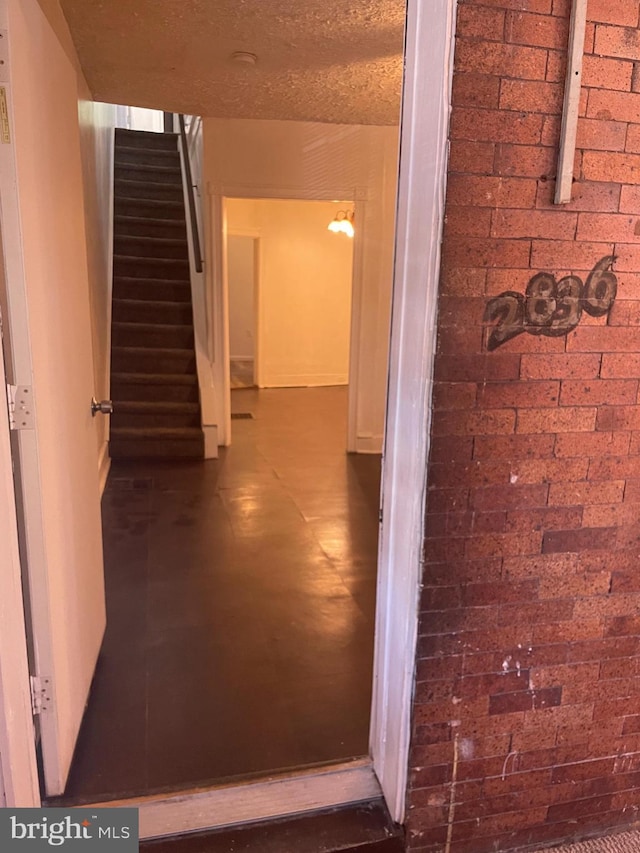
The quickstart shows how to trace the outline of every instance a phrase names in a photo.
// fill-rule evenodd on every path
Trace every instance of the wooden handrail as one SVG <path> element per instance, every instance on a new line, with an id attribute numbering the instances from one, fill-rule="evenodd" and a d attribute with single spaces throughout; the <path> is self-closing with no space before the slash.
<path id="1" fill-rule="evenodd" d="M 191 228 L 195 270 L 197 273 L 201 273 L 203 269 L 200 241 L 192 176 L 190 158 L 185 126 L 184 114 L 179 114 L 178 118 L 183 152 L 184 174 L 184 179 L 186 183 Z"/>

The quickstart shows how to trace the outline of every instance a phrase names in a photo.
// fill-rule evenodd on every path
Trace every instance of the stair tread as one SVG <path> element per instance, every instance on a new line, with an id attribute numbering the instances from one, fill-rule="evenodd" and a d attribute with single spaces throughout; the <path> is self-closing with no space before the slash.
<path id="1" fill-rule="evenodd" d="M 133 276 L 126 276 L 116 275 L 114 278 L 114 283 L 138 283 L 143 282 L 152 286 L 156 284 L 161 285 L 176 285 L 190 288 L 191 284 L 190 280 L 184 279 L 145 278 L 140 278 Z"/>
<path id="2" fill-rule="evenodd" d="M 126 145 L 121 142 L 119 142 L 116 148 L 116 154 L 134 152 L 137 154 L 152 154 L 155 156 L 160 153 L 169 157 L 175 157 L 178 152 L 177 149 L 151 147 L 135 146 Z"/>
<path id="3" fill-rule="evenodd" d="M 118 412 L 135 413 L 176 413 L 180 414 L 185 413 L 194 414 L 198 413 L 200 407 L 197 402 L 167 401 L 156 400 L 158 401 L 117 401 L 117 408 Z"/>
<path id="4" fill-rule="evenodd" d="M 193 355 L 194 351 L 193 348 L 172 348 L 150 347 L 117 346 L 116 345 L 111 348 L 120 352 L 124 351 L 134 355 L 141 351 L 143 351 L 147 356 L 150 352 L 154 352 L 160 356 L 166 354 L 176 355 L 176 353 Z"/>
<path id="5" fill-rule="evenodd" d="M 113 302 L 122 305 L 128 305 L 131 307 L 149 307 L 174 308 L 178 306 L 183 310 L 185 303 L 183 302 L 168 300 L 160 300 L 134 299 L 123 297 L 114 297 Z"/>
<path id="6" fill-rule="evenodd" d="M 143 172 L 152 171 L 163 173 L 180 174 L 181 170 L 180 166 L 150 164 L 146 163 L 128 163 L 116 162 L 115 165 L 116 170 L 120 168 L 127 169 L 136 169 Z M 177 152 L 171 152 L 172 155 L 177 157 Z M 130 149 L 133 150 L 141 150 L 139 149 Z"/>
<path id="7" fill-rule="evenodd" d="M 168 199 L 144 198 L 133 196 L 117 195 L 115 200 L 120 203 L 125 202 L 137 205 L 142 204 L 163 208 L 171 207 L 180 209 L 182 212 L 184 209 L 184 199 Z"/>
<path id="8" fill-rule="evenodd" d="M 114 218 L 115 223 L 130 224 L 142 224 L 146 225 L 171 226 L 186 226 L 186 218 L 164 219 L 156 219 L 148 217 L 132 216 L 124 214 L 116 214 Z"/>
<path id="9" fill-rule="evenodd" d="M 166 237 L 143 235 L 117 234 L 114 237 L 119 241 L 124 240 L 134 242 L 144 242 L 156 245 L 170 245 L 183 246 L 187 244 L 186 238 L 178 237 Z"/>
<path id="10" fill-rule="evenodd" d="M 127 437 L 132 438 L 146 436 L 152 436 L 160 438 L 166 438 L 189 439 L 201 436 L 202 430 L 198 427 L 168 427 L 147 426 L 143 427 L 111 427 L 111 436 L 115 435 L 119 437 Z"/>
<path id="11" fill-rule="evenodd" d="M 144 180 L 140 180 L 129 178 L 115 177 L 114 181 L 116 185 L 135 186 L 147 186 L 151 184 L 161 186 L 166 186 L 175 189 L 182 189 L 181 184 L 160 181 L 156 181 L 148 179 Z"/>
<path id="12" fill-rule="evenodd" d="M 180 258 L 161 258 L 133 255 L 124 255 L 120 253 L 114 253 L 114 259 L 132 261 L 159 263 L 170 265 L 174 265 L 179 264 L 188 266 L 188 260 Z"/>
<path id="13" fill-rule="evenodd" d="M 162 373 L 162 374 L 127 372 L 113 372 L 111 376 L 112 383 L 135 384 L 179 385 L 193 385 L 197 384 L 197 377 L 195 373 L 191 374 L 176 374 Z"/>

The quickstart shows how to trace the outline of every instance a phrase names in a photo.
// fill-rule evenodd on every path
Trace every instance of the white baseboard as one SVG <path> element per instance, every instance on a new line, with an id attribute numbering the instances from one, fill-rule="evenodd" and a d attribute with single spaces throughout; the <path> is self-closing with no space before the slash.
<path id="1" fill-rule="evenodd" d="M 205 459 L 214 459 L 218 458 L 218 448 L 219 444 L 218 433 L 218 429 L 217 425 L 203 425 L 202 428 L 204 434 L 205 446 Z"/>
<path id="2" fill-rule="evenodd" d="M 383 435 L 381 434 L 376 435 L 363 433 L 356 436 L 355 452 L 365 454 L 381 454 L 383 446 Z"/>
<path id="3" fill-rule="evenodd" d="M 109 441 L 104 441 L 100 449 L 99 456 L 98 467 L 99 477 L 100 495 L 102 498 L 105 488 L 111 464 L 111 460 L 109 454 Z"/>
<path id="4" fill-rule="evenodd" d="M 139 809 L 140 839 L 157 838 L 271 819 L 375 799 L 382 795 L 369 758 L 343 764 L 245 783 L 181 793 L 173 796 L 158 796 L 89 804 L 82 808 L 134 807 Z"/>
<path id="5" fill-rule="evenodd" d="M 348 385 L 348 374 L 343 374 L 323 374 L 281 375 L 273 374 L 261 377 L 261 383 L 260 387 L 267 388 L 298 387 L 314 387 Z"/>

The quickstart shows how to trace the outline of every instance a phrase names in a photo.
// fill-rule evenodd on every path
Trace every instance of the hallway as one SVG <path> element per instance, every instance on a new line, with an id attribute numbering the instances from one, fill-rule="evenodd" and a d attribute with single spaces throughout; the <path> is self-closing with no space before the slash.
<path id="1" fill-rule="evenodd" d="M 114 462 L 103 500 L 103 515 L 108 627 L 64 802 L 77 803 L 190 787 L 242 776 L 345 759 L 367 754 L 373 649 L 380 457 L 345 454 L 347 387 L 233 391 L 233 443 L 218 459 L 202 463 Z"/>

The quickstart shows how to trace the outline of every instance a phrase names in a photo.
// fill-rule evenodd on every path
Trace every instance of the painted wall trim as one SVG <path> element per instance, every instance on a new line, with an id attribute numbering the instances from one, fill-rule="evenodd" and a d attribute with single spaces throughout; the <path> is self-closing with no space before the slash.
<path id="1" fill-rule="evenodd" d="M 456 0 L 435 0 L 431 3 L 409 0 L 408 7 L 400 152 L 400 163 L 387 418 L 383 467 L 382 525 L 380 542 L 371 739 L 374 766 L 393 820 L 404 822 L 419 605 L 433 365 L 435 350 L 437 300 L 446 180 Z"/>
<path id="2" fill-rule="evenodd" d="M 109 444 L 107 440 L 101 444 L 99 455 L 99 462 L 98 466 L 99 470 L 99 478 L 100 494 L 101 498 L 104 493 L 111 464 L 111 460 L 109 454 Z"/>
<path id="3" fill-rule="evenodd" d="M 380 790 L 370 760 L 364 759 L 324 768 L 234 785 L 182 793 L 178 796 L 163 796 L 90 804 L 84 808 L 119 807 L 137 807 L 139 811 L 141 839 L 149 839 L 234 825 L 292 815 L 346 804 L 366 801 L 380 797 Z"/>

